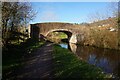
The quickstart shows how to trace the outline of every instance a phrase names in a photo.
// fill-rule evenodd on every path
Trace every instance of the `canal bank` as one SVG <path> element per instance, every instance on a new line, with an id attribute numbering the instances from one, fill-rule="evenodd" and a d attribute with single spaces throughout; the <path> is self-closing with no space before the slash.
<path id="1" fill-rule="evenodd" d="M 75 54 L 74 54 L 70 51 L 67 49 L 59 47 L 61 46 L 55 45 L 54 46 L 53 53 L 54 69 L 54 77 L 57 78 L 63 79 L 66 78 L 94 78 L 92 79 L 101 78 L 110 78 L 114 77 L 110 74 L 105 74 L 100 68 L 95 66 L 96 65 L 91 65 L 84 61 L 77 58 Z"/>
<path id="2" fill-rule="evenodd" d="M 60 46 L 64 48 L 68 49 L 73 53 L 74 53 L 77 58 L 91 65 L 93 65 L 97 67 L 101 68 L 101 69 L 104 73 L 114 75 L 114 77 L 120 77 L 119 73 L 120 69 L 119 65 L 120 61 L 120 51 L 116 50 L 107 49 L 99 48 L 88 46 L 84 46 L 67 43 L 59 43 Z"/>

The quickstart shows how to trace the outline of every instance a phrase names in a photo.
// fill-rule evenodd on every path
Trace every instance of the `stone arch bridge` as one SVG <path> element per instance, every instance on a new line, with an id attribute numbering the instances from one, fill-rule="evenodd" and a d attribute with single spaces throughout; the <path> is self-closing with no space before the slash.
<path id="1" fill-rule="evenodd" d="M 67 23 L 51 22 L 49 23 L 41 23 L 31 24 L 30 34 L 31 38 L 35 38 L 38 39 L 43 36 L 44 38 L 44 35 L 47 39 L 47 35 L 52 32 L 63 32 L 68 35 L 68 39 L 70 43 L 80 44 L 85 45 L 89 45 L 94 46 L 101 47 L 105 48 L 118 49 L 118 32 L 111 32 L 107 29 L 104 29 L 105 27 L 100 28 L 97 26 L 93 24 L 90 24 L 90 26 L 79 25 L 68 23 Z M 112 38 L 108 36 L 112 36 L 113 40 L 110 39 Z M 110 27 L 109 25 L 108 27 Z M 49 39 L 49 36 L 48 37 Z"/>
<path id="2" fill-rule="evenodd" d="M 80 34 L 79 31 L 80 32 L 81 31 L 77 28 L 80 27 L 74 24 L 66 23 L 58 23 L 52 22 L 50 23 L 43 23 L 31 24 L 31 34 L 30 34 L 32 39 L 33 38 L 39 39 L 39 38 L 41 34 L 46 37 L 47 37 L 48 34 L 52 32 L 64 32 L 68 37 L 69 42 L 73 43 L 77 43 L 78 42 L 78 37 L 75 35 L 78 35 L 79 32 L 79 34 L 80 35 L 82 36 L 79 38 L 80 41 L 80 39 L 81 38 L 82 40 L 83 38 L 82 34 L 83 35 L 82 30 Z"/>

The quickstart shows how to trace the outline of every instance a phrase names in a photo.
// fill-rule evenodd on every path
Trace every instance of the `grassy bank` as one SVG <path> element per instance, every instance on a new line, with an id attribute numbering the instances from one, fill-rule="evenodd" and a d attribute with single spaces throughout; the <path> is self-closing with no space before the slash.
<path id="1" fill-rule="evenodd" d="M 55 69 L 54 72 L 54 77 L 57 78 L 61 79 L 68 78 L 93 78 L 91 79 L 102 78 L 102 79 L 105 78 L 111 77 L 103 73 L 101 69 L 96 67 L 93 65 L 91 65 L 85 62 L 78 59 L 73 53 L 66 49 L 59 47 L 61 46 L 56 45 L 54 46 L 53 59 L 55 63 L 54 64 Z"/>
<path id="2" fill-rule="evenodd" d="M 27 41 L 20 44 L 15 44 L 9 45 L 5 48 L 3 48 L 3 52 L 2 56 L 3 62 L 2 60 L 3 65 L 2 63 L 3 75 L 4 78 L 6 74 L 10 72 L 10 71 L 18 68 L 19 67 L 23 66 L 24 65 L 24 61 L 28 58 L 27 57 L 34 55 L 32 53 L 38 48 L 41 46 L 45 43 L 44 41 L 40 42 L 32 40 L 28 39 L 30 40 L 27 40 Z"/>

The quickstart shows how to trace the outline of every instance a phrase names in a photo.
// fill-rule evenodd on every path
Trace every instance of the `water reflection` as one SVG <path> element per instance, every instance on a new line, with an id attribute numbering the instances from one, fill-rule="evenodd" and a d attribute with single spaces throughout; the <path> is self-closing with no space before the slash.
<path id="1" fill-rule="evenodd" d="M 75 54 L 76 54 L 76 56 L 82 60 L 83 60 L 89 63 L 90 64 L 96 65 L 96 66 L 101 68 L 104 72 L 109 73 L 113 73 L 115 75 L 120 77 L 120 51 L 105 49 L 98 48 L 86 46 L 83 46 L 72 44 L 67 45 L 69 44 L 61 44 L 60 43 L 61 47 L 68 48 L 70 47 L 71 51 Z"/>
<path id="2" fill-rule="evenodd" d="M 68 49 L 68 44 L 67 43 L 58 44 L 62 47 Z"/>

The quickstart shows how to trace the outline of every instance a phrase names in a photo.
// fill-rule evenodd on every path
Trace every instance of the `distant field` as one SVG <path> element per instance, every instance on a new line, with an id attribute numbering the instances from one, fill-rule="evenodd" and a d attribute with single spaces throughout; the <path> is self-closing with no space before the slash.
<path id="1" fill-rule="evenodd" d="M 59 37 L 61 39 L 67 38 L 67 35 L 64 33 L 59 33 L 58 36 L 55 37 Z"/>
<path id="2" fill-rule="evenodd" d="M 49 40 L 53 41 L 54 42 L 60 42 L 62 40 L 60 39 L 65 39 L 69 37 L 64 33 L 62 32 L 54 32 L 52 33 L 51 33 L 47 36 L 49 36 Z"/>

